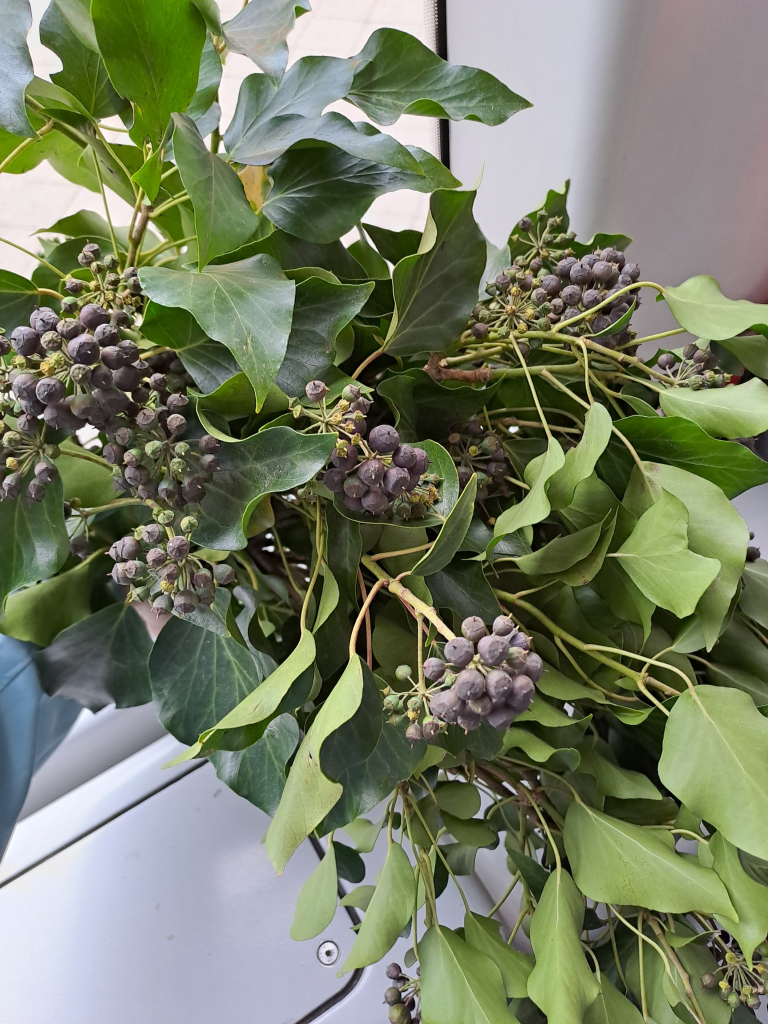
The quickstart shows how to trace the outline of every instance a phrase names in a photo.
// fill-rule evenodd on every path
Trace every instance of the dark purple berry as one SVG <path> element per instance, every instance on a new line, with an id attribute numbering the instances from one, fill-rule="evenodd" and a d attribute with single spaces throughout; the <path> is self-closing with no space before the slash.
<path id="1" fill-rule="evenodd" d="M 49 307 L 42 307 L 34 311 L 30 316 L 30 325 L 35 332 L 41 335 L 49 331 L 56 331 L 60 316 Z"/>
<path id="2" fill-rule="evenodd" d="M 407 470 L 396 466 L 390 466 L 384 474 L 383 485 L 386 492 L 392 496 L 396 496 L 403 493 L 408 489 L 410 480 L 410 475 Z"/>
<path id="3" fill-rule="evenodd" d="M 474 646 L 470 641 L 463 637 L 456 637 L 446 643 L 443 653 L 446 661 L 450 664 L 459 668 L 463 668 L 470 663 L 474 655 Z"/>
<path id="4" fill-rule="evenodd" d="M 212 435 L 206 434 L 201 437 L 198 442 L 198 446 L 200 451 L 205 454 L 215 454 L 221 449 L 221 441 Z"/>
<path id="5" fill-rule="evenodd" d="M 76 363 L 87 365 L 93 364 L 99 360 L 100 354 L 99 346 L 92 336 L 88 334 L 82 334 L 68 342 L 67 347 L 67 352 L 71 359 Z"/>
<path id="6" fill-rule="evenodd" d="M 120 334 L 118 329 L 110 323 L 102 323 L 93 331 L 93 337 L 100 347 L 113 346 L 117 346 L 120 342 Z"/>
<path id="7" fill-rule="evenodd" d="M 389 500 L 386 494 L 378 488 L 374 487 L 370 487 L 362 496 L 361 501 L 363 509 L 373 515 L 383 514 L 389 508 Z"/>
<path id="8" fill-rule="evenodd" d="M 339 449 L 335 449 L 331 454 L 331 461 L 334 467 L 347 471 L 351 470 L 357 465 L 358 453 L 358 449 L 353 445 L 347 445 L 346 450 L 346 454 L 343 456 Z"/>
<path id="9" fill-rule="evenodd" d="M 475 700 L 482 696 L 485 691 L 485 678 L 477 669 L 465 668 L 457 676 L 454 685 L 454 690 L 461 699 L 466 701 Z"/>
<path id="10" fill-rule="evenodd" d="M 465 708 L 465 703 L 458 695 L 455 690 L 449 689 L 438 693 L 430 698 L 430 709 L 432 714 L 451 724 L 456 722 L 459 714 L 463 712 Z"/>
<path id="11" fill-rule="evenodd" d="M 432 657 L 425 660 L 423 664 L 423 672 L 426 678 L 433 682 L 439 681 L 445 673 L 446 667 L 445 663 L 440 658 Z"/>
<path id="12" fill-rule="evenodd" d="M 40 348 L 40 336 L 30 327 L 21 326 L 14 329 L 11 335 L 11 343 L 13 348 L 18 354 L 26 357 L 34 354 L 38 352 Z"/>
<path id="13" fill-rule="evenodd" d="M 485 624 L 479 616 L 471 616 L 464 619 L 461 625 L 461 631 L 463 635 L 468 640 L 474 643 L 487 634 L 487 629 Z"/>
<path id="14" fill-rule="evenodd" d="M 400 442 L 399 434 L 394 427 L 385 424 L 381 424 L 373 428 L 368 438 L 368 444 L 374 450 L 380 453 L 388 453 L 392 452 L 399 446 Z"/>
<path id="15" fill-rule="evenodd" d="M 344 488 L 344 484 L 346 477 L 345 470 L 338 468 L 331 468 L 326 471 L 323 476 L 322 481 L 329 490 L 334 493 L 342 493 Z"/>
<path id="16" fill-rule="evenodd" d="M 101 325 L 109 323 L 110 319 L 109 312 L 99 305 L 92 303 L 84 306 L 79 315 L 80 321 L 87 330 L 93 331 Z"/>
<path id="17" fill-rule="evenodd" d="M 367 486 L 357 475 L 353 475 L 346 478 L 343 488 L 346 495 L 352 498 L 361 499 L 366 492 Z"/>
<path id="18" fill-rule="evenodd" d="M 506 638 L 495 635 L 481 637 L 477 643 L 477 652 L 485 664 L 491 666 L 497 666 L 503 663 L 509 649 L 509 644 Z"/>
<path id="19" fill-rule="evenodd" d="M 406 469 L 411 469 L 414 465 L 417 459 L 416 450 L 407 444 L 402 444 L 396 448 L 392 454 L 392 462 L 394 466 Z"/>
<path id="20" fill-rule="evenodd" d="M 386 467 L 382 461 L 378 459 L 368 459 L 360 464 L 357 469 L 357 474 L 362 481 L 369 487 L 375 487 L 381 484 L 382 480 L 384 479 Z"/>

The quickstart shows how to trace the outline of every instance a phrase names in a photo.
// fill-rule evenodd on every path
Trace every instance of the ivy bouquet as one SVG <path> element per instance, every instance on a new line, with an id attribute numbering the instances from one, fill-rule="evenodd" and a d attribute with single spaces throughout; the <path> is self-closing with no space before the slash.
<path id="1" fill-rule="evenodd" d="M 41 39 L 63 62 L 50 82 L 34 78 L 26 43 L 29 3 L 6 4 L 0 106 L 0 173 L 24 173 L 43 161 L 104 197 L 104 217 L 83 211 L 42 230 L 32 279 L 0 271 L 0 497 L 2 632 L 31 644 L 43 689 L 93 709 L 153 702 L 163 726 L 189 748 L 179 759 L 209 758 L 224 783 L 272 816 L 265 846 L 278 872 L 307 837 L 324 838 L 324 859 L 302 889 L 291 934 L 299 941 L 319 935 L 336 913 L 339 878 L 358 882 L 377 840 L 387 852 L 378 880 L 343 897 L 364 915 L 340 969 L 343 973 L 382 961 L 402 933 L 413 943 L 403 963 L 380 968 L 391 1024 L 611 1024 L 750 1021 L 762 1000 L 768 956 L 768 570 L 731 498 L 768 480 L 763 437 L 768 428 L 768 307 L 724 298 L 715 279 L 699 276 L 674 287 L 647 279 L 627 254 L 630 238 L 609 233 L 581 242 L 569 227 L 566 187 L 519 221 L 505 247 L 490 246 L 473 219 L 473 197 L 434 156 L 380 131 L 405 113 L 499 124 L 529 104 L 487 73 L 446 63 L 410 35 L 379 29 L 354 58 L 305 57 L 287 69 L 286 36 L 307 2 L 253 0 L 224 25 L 212 0 L 53 0 L 41 23 Z M 363 220 L 375 197 L 402 188 L 430 194 L 425 232 L 387 230 Z M 487 917 L 472 909 L 460 885 L 484 847 L 507 859 L 509 885 Z M 243 81 L 233 119 L 223 128 L 216 96 L 227 52 L 246 54 L 260 70 Z M 666 302 L 674 327 L 639 338 L 632 317 L 647 297 Z M 440 893 L 455 885 L 467 906 L 463 929 L 441 924 Z M 110 213 L 111 193 L 132 204 L 130 224 L 117 226 Z M 325 108 L 342 98 L 365 115 L 358 123 Z M 502 932 L 498 915 L 510 899 L 520 911 Z"/>

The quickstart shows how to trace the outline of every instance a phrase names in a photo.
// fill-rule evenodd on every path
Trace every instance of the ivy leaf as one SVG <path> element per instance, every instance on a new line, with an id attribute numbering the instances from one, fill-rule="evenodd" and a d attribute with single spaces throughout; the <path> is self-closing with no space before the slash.
<path id="1" fill-rule="evenodd" d="M 127 604 L 115 604 L 102 609 L 61 631 L 50 646 L 35 653 L 35 662 L 42 686 L 48 694 L 73 699 L 94 712 L 113 703 L 119 708 L 141 705 L 150 702 L 152 695 L 148 665 L 153 643 L 144 623 L 133 607 Z"/>
<path id="2" fill-rule="evenodd" d="M 40 22 L 40 39 L 44 46 L 56 53 L 63 65 L 63 70 L 50 75 L 52 81 L 75 96 L 94 118 L 101 119 L 117 113 L 126 108 L 127 104 L 114 90 L 100 55 L 80 40 L 55 1 L 49 5 Z"/>
<path id="3" fill-rule="evenodd" d="M 358 765 L 363 764 L 376 748 L 383 726 L 383 717 L 381 711 L 381 692 L 372 672 L 364 662 L 359 660 L 353 664 L 355 675 L 345 682 L 349 700 L 357 702 L 354 714 L 331 731 L 323 742 L 320 754 L 320 767 L 325 776 L 334 781 L 341 781 L 341 776 Z M 362 679 L 359 685 L 357 678 L 358 671 Z"/>
<path id="4" fill-rule="evenodd" d="M 398 843 L 390 843 L 387 856 L 358 934 L 347 958 L 338 975 L 376 963 L 389 951 L 412 916 L 416 895 L 416 885 L 413 868 L 407 855 Z"/>
<path id="5" fill-rule="evenodd" d="M 675 467 L 646 463 L 646 468 L 651 480 L 658 482 L 662 488 L 676 497 L 685 505 L 688 515 L 688 546 L 695 554 L 716 558 L 720 563 L 720 571 L 701 597 L 695 609 L 694 619 L 683 625 L 680 636 L 675 638 L 675 649 L 682 652 L 692 652 L 704 646 L 710 651 L 717 641 L 744 568 L 749 535 L 747 525 L 719 487 L 707 480 Z"/>
<path id="6" fill-rule="evenodd" d="M 722 568 L 719 561 L 696 554 L 688 548 L 688 512 L 682 502 L 668 491 L 663 491 L 660 499 L 641 516 L 629 537 L 616 552 L 622 567 L 645 596 L 658 605 L 671 611 L 681 619 L 692 613 L 705 590 L 709 587 Z"/>
<path id="7" fill-rule="evenodd" d="M 217 456 L 220 468 L 206 486 L 206 495 L 202 502 L 195 542 L 202 546 L 223 550 L 238 550 L 247 546 L 246 530 L 252 511 L 265 495 L 290 489 L 305 483 L 319 471 L 328 459 L 336 441 L 335 434 L 300 435 L 288 427 L 279 426 L 265 430 L 242 441 L 225 441 Z"/>
<path id="8" fill-rule="evenodd" d="M 718 832 L 710 840 L 708 849 L 700 851 L 699 859 L 713 867 L 725 885 L 731 900 L 738 914 L 738 920 L 718 915 L 718 923 L 735 937 L 747 961 L 749 968 L 752 969 L 752 957 L 757 946 L 764 941 L 768 930 L 768 888 L 756 882 L 744 871 L 736 848 Z M 707 854 L 705 862 L 703 853 Z"/>
<path id="9" fill-rule="evenodd" d="M 765 336 L 760 334 L 732 338 L 720 341 L 719 345 L 728 352 L 732 353 L 743 366 L 757 377 L 768 378 L 768 347 Z"/>
<path id="10" fill-rule="evenodd" d="M 489 584 L 484 575 L 480 562 L 455 558 L 448 566 L 430 576 L 429 587 L 436 607 L 450 609 L 459 622 L 469 616 L 475 614 L 479 615 L 486 621 L 492 621 L 499 612 L 498 603 Z"/>
<path id="11" fill-rule="evenodd" d="M 676 321 L 694 336 L 718 341 L 732 338 L 755 326 L 768 324 L 768 306 L 754 303 L 744 300 L 731 300 L 724 297 L 718 283 L 712 276 L 698 275 L 687 280 L 677 287 L 663 288 L 663 294 Z"/>
<path id="12" fill-rule="evenodd" d="M 18 324 L 28 322 L 29 316 L 38 303 L 39 294 L 37 285 L 31 281 L 7 270 L 0 270 L 0 325 L 9 335 Z"/>
<path id="13" fill-rule="evenodd" d="M 220 12 L 216 0 L 191 0 L 202 15 L 208 28 L 213 35 L 222 35 L 222 27 L 220 19 Z"/>
<path id="14" fill-rule="evenodd" d="M 619 1021 L 623 1024 L 643 1024 L 643 1018 L 636 1006 L 615 988 L 605 972 L 601 972 L 600 979 L 600 991 L 597 998 L 586 1011 L 584 1018 L 584 1024 L 612 1024 Z"/>
<path id="15" fill-rule="evenodd" d="M 224 25 L 224 33 L 229 49 L 233 52 L 245 55 L 253 61 L 275 85 L 279 84 L 285 72 L 288 59 L 288 47 L 286 39 L 294 25 L 297 16 L 312 9 L 309 0 L 253 0 L 231 20 Z"/>
<path id="16" fill-rule="evenodd" d="M 529 998 L 556 1024 L 582 1024 L 586 1010 L 599 994 L 599 984 L 586 962 L 580 940 L 584 915 L 583 898 L 570 875 L 563 869 L 550 873 L 531 922 L 530 935 L 536 962 L 528 981 Z"/>
<path id="17" fill-rule="evenodd" d="M 149 663 L 153 697 L 158 717 L 165 728 L 182 743 L 193 744 L 203 731 L 213 726 L 244 698 L 254 690 L 263 679 L 263 667 L 244 646 L 231 637 L 226 637 L 188 621 L 174 617 L 167 622 L 154 645 Z"/>
<path id="18" fill-rule="evenodd" d="M 172 112 L 185 111 L 196 90 L 201 56 L 206 33 L 204 20 L 190 0 L 107 0 L 91 0 L 91 14 L 100 51 L 113 85 L 119 94 L 132 101 L 140 109 L 130 136 L 139 145 L 148 135 L 155 149 L 159 148 Z"/>
<path id="19" fill-rule="evenodd" d="M 768 810 L 768 761 L 762 753 L 768 743 L 768 720 L 761 715 L 748 694 L 733 688 L 702 685 L 682 694 L 676 701 L 666 725 L 658 775 L 662 782 L 693 814 L 711 823 L 733 845 L 763 859 L 768 859 L 768 834 L 763 826 Z"/>
<path id="20" fill-rule="evenodd" d="M 327 928 L 335 915 L 338 897 L 338 885 L 336 865 L 336 856 L 334 843 L 329 843 L 326 853 L 318 866 L 305 882 L 298 896 L 294 918 L 290 930 L 291 938 L 298 941 L 314 938 Z"/>
<path id="21" fill-rule="evenodd" d="M 55 0 L 56 5 L 64 16 L 76 37 L 89 49 L 98 53 L 98 45 L 90 12 L 90 0 Z"/>
<path id="22" fill-rule="evenodd" d="M 595 777 L 598 792 L 605 796 L 610 796 L 620 799 L 662 800 L 662 795 L 646 775 L 622 767 L 596 750 L 592 739 L 586 739 L 578 745 L 581 760 L 577 771 Z"/>
<path id="23" fill-rule="evenodd" d="M 373 283 L 357 285 L 333 283 L 314 276 L 297 283 L 292 323 L 285 356 L 276 379 L 277 386 L 288 396 L 303 397 L 305 385 L 311 380 L 328 378 L 334 372 L 335 341 L 339 334 L 361 310 L 373 290 Z"/>
<path id="24" fill-rule="evenodd" d="M 385 260 L 394 265 L 406 257 L 417 253 L 421 242 L 421 233 L 413 229 L 407 229 L 400 231 L 395 231 L 372 224 L 364 223 L 363 226 L 378 251 Z"/>
<path id="25" fill-rule="evenodd" d="M 476 949 L 492 960 L 500 970 L 507 998 L 512 999 L 527 998 L 527 980 L 533 968 L 533 957 L 514 949 L 503 940 L 499 933 L 499 925 L 496 921 L 468 911 L 465 915 L 464 924 L 464 937 L 468 945 Z"/>
<path id="26" fill-rule="evenodd" d="M 208 266 L 200 274 L 146 266 L 140 272 L 140 280 L 147 294 L 160 305 L 182 307 L 192 314 L 209 337 L 227 346 L 251 381 L 260 408 L 276 376 L 285 355 L 290 330 L 295 288 L 294 282 L 288 280 L 272 257 L 260 254 L 232 264 Z"/>
<path id="27" fill-rule="evenodd" d="M 600 404 L 594 404 L 586 414 L 584 424 L 584 432 L 578 444 L 566 452 L 564 464 L 551 480 L 548 489 L 548 496 L 552 508 L 557 510 L 570 506 L 578 484 L 592 475 L 597 461 L 607 446 L 612 432 L 612 421 L 608 410 Z"/>
<path id="28" fill-rule="evenodd" d="M 745 563 L 742 580 L 744 585 L 740 600 L 740 606 L 744 613 L 765 628 L 768 628 L 768 562 L 763 559 L 759 559 L 754 562 Z"/>
<path id="29" fill-rule="evenodd" d="M 223 71 L 221 59 L 209 36 L 206 36 L 201 58 L 197 84 L 195 93 L 186 110 L 187 115 L 199 126 L 199 122 L 215 102 L 219 89 Z M 200 10 L 204 17 L 206 12 Z"/>
<path id="30" fill-rule="evenodd" d="M 461 332 L 476 301 L 477 288 L 486 260 L 485 240 L 473 217 L 474 191 L 458 192 L 440 189 L 430 198 L 430 211 L 418 253 L 401 261 L 393 272 L 395 310 L 385 344 L 391 354 L 402 355 L 445 348 L 451 345 Z"/>
<path id="31" fill-rule="evenodd" d="M 768 388 L 763 381 L 755 377 L 745 383 L 721 388 L 694 391 L 689 388 L 672 388 L 662 392 L 659 399 L 663 411 L 669 416 L 679 416 L 693 421 L 711 436 L 730 438 L 751 437 L 768 429 Z M 768 347 L 768 340 L 763 342 Z"/>
<path id="32" fill-rule="evenodd" d="M 335 147 L 312 148 L 292 148 L 281 157 L 269 168 L 273 186 L 262 208 L 264 215 L 282 230 L 314 242 L 327 243 L 335 241 L 355 226 L 378 196 L 404 188 L 425 192 L 456 187 L 459 183 L 435 157 L 417 147 L 408 147 L 423 172 L 419 174 L 354 156 Z M 376 130 L 361 122 L 356 130 L 369 135 L 376 135 Z"/>
<path id="33" fill-rule="evenodd" d="M 280 875 L 290 858 L 301 843 L 330 811 L 342 795 L 342 786 L 326 778 L 320 767 L 323 743 L 332 734 L 354 718 L 363 699 L 364 683 L 362 664 L 358 656 L 354 656 L 319 711 L 308 731 L 291 768 L 282 800 L 266 835 L 266 848 L 271 861 Z"/>
<path id="34" fill-rule="evenodd" d="M 456 120 L 469 119 L 491 125 L 501 124 L 515 113 L 532 105 L 485 71 L 447 63 L 412 35 L 392 28 L 382 28 L 373 33 L 356 59 L 359 63 L 348 98 L 376 122 L 383 125 L 392 125 L 403 113 Z"/>
<path id="35" fill-rule="evenodd" d="M 598 523 L 571 534 L 557 537 L 534 552 L 515 558 L 518 568 L 527 575 L 555 575 L 569 569 L 587 557 L 593 550 L 600 539 L 603 523 Z"/>
<path id="36" fill-rule="evenodd" d="M 36 135 L 26 113 L 25 90 L 34 77 L 32 63 L 27 43 L 27 35 L 32 23 L 32 15 L 29 0 L 2 0 L 0 6 L 3 22 L 3 32 L 0 41 L 0 65 L 3 69 L 0 85 L 0 127 L 15 135 L 33 139 Z"/>
<path id="37" fill-rule="evenodd" d="M 219 779 L 225 783 L 236 793 L 249 801 L 271 816 L 277 809 L 286 781 L 286 765 L 299 743 L 299 727 L 292 713 L 284 713 L 271 720 L 258 741 L 244 750 L 234 751 L 221 750 L 212 752 L 209 756 Z"/>
<path id="38" fill-rule="evenodd" d="M 419 956 L 421 971 L 421 1011 L 424 1024 L 516 1024 L 516 1018 L 507 1005 L 501 974 L 493 960 L 464 941 L 454 932 L 445 927 L 439 928 L 432 926 L 419 942 Z"/>
<path id="39" fill-rule="evenodd" d="M 259 222 L 245 195 L 242 182 L 233 168 L 218 156 L 210 151 L 203 141 L 195 124 L 186 114 L 173 114 L 174 132 L 173 137 L 175 157 L 184 186 L 189 194 L 195 213 L 195 221 L 198 249 L 198 267 L 201 271 L 214 257 L 235 249 L 248 240 L 255 232 Z"/>
<path id="40" fill-rule="evenodd" d="M 8 595 L 0 626 L 0 633 L 44 646 L 52 642 L 58 633 L 90 615 L 92 580 L 94 564 L 88 561 L 46 580 Z"/>
<path id="41" fill-rule="evenodd" d="M 409 442 L 428 436 L 443 440 L 456 423 L 465 422 L 492 399 L 497 390 L 497 385 L 479 389 L 465 385 L 455 387 L 439 383 L 421 368 L 415 368 L 386 377 L 376 389 L 378 394 L 385 398 L 395 417 L 395 423 L 402 440 Z"/>
<path id="42" fill-rule="evenodd" d="M 532 760 L 538 763 L 548 765 L 551 769 L 563 771 L 575 771 L 580 763 L 580 753 L 572 747 L 564 747 L 556 748 L 534 733 L 523 727 L 513 725 L 505 733 L 503 743 L 503 749 L 519 748 Z"/>
<path id="43" fill-rule="evenodd" d="M 361 815 L 371 810 L 390 794 L 396 785 L 408 779 L 421 761 L 426 745 L 421 741 L 412 747 L 405 738 L 404 731 L 385 722 L 375 748 L 363 762 L 347 768 L 337 777 L 343 788 L 343 795 L 317 827 L 319 834 L 325 834 L 333 829 L 345 827 Z"/>
<path id="44" fill-rule="evenodd" d="M 521 501 L 505 510 L 497 519 L 494 529 L 494 537 L 495 541 L 524 527 L 536 524 L 548 516 L 551 508 L 546 489 L 548 482 L 566 464 L 563 450 L 555 438 L 550 438 L 545 453 L 531 461 L 526 468 L 526 480 L 530 485 L 530 489 Z"/>
<path id="45" fill-rule="evenodd" d="M 480 794 L 476 786 L 470 783 L 454 782 L 440 784 L 435 790 L 435 797 L 439 808 L 453 816 L 465 820 L 473 818 L 478 812 L 481 806 Z"/>
<path id="46" fill-rule="evenodd" d="M 69 542 L 63 512 L 63 491 L 61 481 L 57 478 L 47 487 L 43 502 L 29 504 L 21 497 L 14 501 L 8 500 L 0 501 L 0 535 L 4 538 L 3 553 L 0 563 L 0 610 L 4 605 L 7 595 L 18 588 L 52 576 L 62 567 L 69 554 Z"/>
<path id="47" fill-rule="evenodd" d="M 583 893 L 598 902 L 637 905 L 671 913 L 685 913 L 695 911 L 736 915 L 726 889 L 715 872 L 677 854 L 667 840 L 651 830 L 612 817 L 574 801 L 568 809 L 563 835 L 566 850 L 576 883 Z"/>
<path id="48" fill-rule="evenodd" d="M 432 547 L 417 563 L 411 571 L 416 576 L 428 576 L 445 568 L 451 561 L 463 542 L 473 516 L 477 489 L 477 477 L 473 474 L 444 523 Z"/>
<path id="49" fill-rule="evenodd" d="M 768 464 L 742 445 L 712 438 L 696 424 L 681 417 L 658 417 L 632 416 L 621 420 L 621 431 L 636 449 L 640 457 L 649 461 L 666 463 L 707 479 L 721 488 L 728 498 L 734 498 L 744 491 L 768 481 Z"/>

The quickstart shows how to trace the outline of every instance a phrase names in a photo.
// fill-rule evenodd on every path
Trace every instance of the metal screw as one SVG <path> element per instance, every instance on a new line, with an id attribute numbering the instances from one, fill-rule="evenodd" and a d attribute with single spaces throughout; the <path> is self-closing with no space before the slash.
<path id="1" fill-rule="evenodd" d="M 324 941 L 319 947 L 317 951 L 318 960 L 325 966 L 332 966 L 338 960 L 339 954 L 339 947 L 332 941 Z"/>

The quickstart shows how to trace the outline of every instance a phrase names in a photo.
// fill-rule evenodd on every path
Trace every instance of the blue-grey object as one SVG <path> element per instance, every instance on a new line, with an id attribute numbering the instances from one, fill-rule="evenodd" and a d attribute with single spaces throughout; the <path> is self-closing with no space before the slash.
<path id="1" fill-rule="evenodd" d="M 64 738 L 82 708 L 76 701 L 46 695 L 40 685 L 32 657 L 36 646 L 0 634 L 0 858 L 4 852 L 26 797 L 31 777 Z"/>

